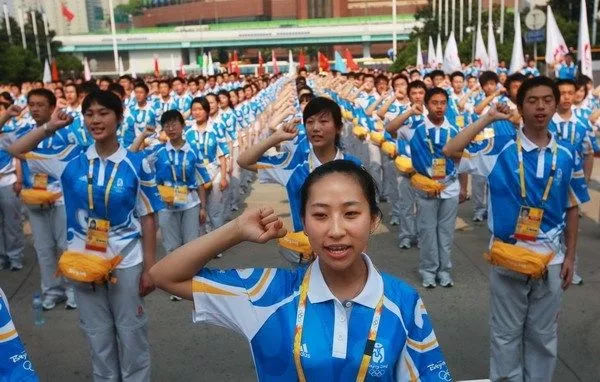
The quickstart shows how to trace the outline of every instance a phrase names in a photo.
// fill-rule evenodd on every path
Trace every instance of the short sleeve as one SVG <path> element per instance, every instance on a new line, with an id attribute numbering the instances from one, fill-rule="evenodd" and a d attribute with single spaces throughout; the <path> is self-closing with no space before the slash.
<path id="1" fill-rule="evenodd" d="M 199 160 L 196 163 L 197 183 L 200 185 L 211 182 L 211 178 L 206 168 L 203 163 Z"/>
<path id="2" fill-rule="evenodd" d="M 507 145 L 514 141 L 512 135 L 503 132 L 509 128 L 508 124 L 514 130 L 511 123 L 506 120 L 493 122 L 491 127 L 494 131 L 494 136 L 490 138 L 477 142 L 471 142 L 463 152 L 458 171 L 460 173 L 469 173 L 488 177 L 491 172 L 495 164 L 498 157 Z"/>
<path id="3" fill-rule="evenodd" d="M 396 365 L 395 376 L 396 381 L 418 380 L 421 381 L 451 381 L 452 378 L 433 329 L 430 319 L 423 303 L 418 295 L 414 292 L 412 308 L 412 312 L 403 312 L 407 334 L 406 342 Z"/>
<path id="4" fill-rule="evenodd" d="M 574 165 L 571 177 L 569 184 L 568 199 L 568 208 L 573 207 L 580 205 L 589 201 L 590 199 L 588 188 L 585 178 L 582 165 L 582 160 L 576 152 L 573 151 Z"/>
<path id="5" fill-rule="evenodd" d="M 275 183 L 284 186 L 286 185 L 289 178 L 289 172 L 286 168 L 294 155 L 289 151 L 283 151 L 274 155 L 263 155 L 256 163 L 258 171 L 259 179 L 261 183 Z"/>
<path id="6" fill-rule="evenodd" d="M 79 155 L 82 151 L 82 146 L 72 144 L 56 148 L 51 148 L 37 149 L 24 155 L 26 160 L 27 160 L 30 170 L 47 174 L 59 180 L 69 162 Z"/>
<path id="7" fill-rule="evenodd" d="M 138 216 L 144 216 L 153 213 L 155 213 L 164 208 L 164 204 L 159 194 L 156 183 L 155 172 L 150 165 L 147 159 L 143 157 L 141 165 L 141 168 L 138 174 L 139 182 L 138 192 L 136 200 L 136 211 Z"/>

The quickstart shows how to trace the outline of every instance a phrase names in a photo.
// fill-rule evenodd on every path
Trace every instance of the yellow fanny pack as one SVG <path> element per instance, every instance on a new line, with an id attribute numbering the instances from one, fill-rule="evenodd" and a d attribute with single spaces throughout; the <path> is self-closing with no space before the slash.
<path id="1" fill-rule="evenodd" d="M 157 187 L 160 195 L 162 199 L 165 203 L 171 204 L 174 203 L 174 188 L 169 186 L 159 185 Z"/>
<path id="2" fill-rule="evenodd" d="M 548 265 L 554 256 L 553 252 L 543 254 L 515 245 L 506 243 L 495 239 L 489 252 L 484 254 L 484 258 L 490 263 L 528 276 L 536 279 L 541 277 L 545 274 Z"/>
<path id="3" fill-rule="evenodd" d="M 20 194 L 21 198 L 25 204 L 32 205 L 52 204 L 61 197 L 62 193 L 58 192 L 52 192 L 47 190 L 31 189 L 23 189 Z"/>
<path id="4" fill-rule="evenodd" d="M 389 156 L 392 159 L 396 157 L 396 146 L 393 142 L 387 141 L 386 141 L 382 143 L 381 148 L 382 152 Z"/>
<path id="5" fill-rule="evenodd" d="M 410 176 L 415 173 L 415 171 L 413 167 L 411 158 L 408 157 L 403 155 L 400 155 L 395 158 L 394 163 L 396 168 L 401 174 L 406 176 Z"/>
<path id="6" fill-rule="evenodd" d="M 360 125 L 356 124 L 352 130 L 353 134 L 358 138 L 360 139 L 364 139 L 368 136 L 369 132 L 368 129 Z"/>
<path id="7" fill-rule="evenodd" d="M 384 133 L 379 131 L 370 132 L 369 136 L 370 140 L 370 141 L 379 146 L 385 141 L 384 137 Z"/>
<path id="8" fill-rule="evenodd" d="M 416 189 L 422 191 L 428 195 L 432 195 L 433 194 L 437 195 L 443 191 L 446 187 L 445 185 L 435 180 L 420 174 L 416 173 L 411 177 L 411 185 Z"/>
<path id="9" fill-rule="evenodd" d="M 280 247 L 280 254 L 285 258 L 293 262 L 307 263 L 314 259 L 314 255 L 307 236 L 301 231 L 296 232 L 289 232 L 282 238 L 278 239 L 278 243 Z"/>
<path id="10" fill-rule="evenodd" d="M 112 276 L 112 271 L 122 260 L 122 256 L 117 256 L 109 260 L 97 255 L 72 251 L 65 251 L 59 259 L 57 275 L 62 275 L 71 280 L 81 282 L 102 284 L 107 281 L 114 283 L 116 282 L 116 278 Z"/>

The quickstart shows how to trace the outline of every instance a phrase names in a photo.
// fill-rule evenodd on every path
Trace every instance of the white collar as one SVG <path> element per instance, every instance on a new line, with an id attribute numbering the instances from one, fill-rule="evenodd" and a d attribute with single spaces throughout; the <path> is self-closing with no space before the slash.
<path id="1" fill-rule="evenodd" d="M 315 164 L 314 165 L 313 169 L 318 167 L 322 165 L 322 164 L 315 153 L 311 143 L 310 148 L 309 156 L 311 157 L 311 161 Z M 334 158 L 332 159 L 335 160 L 344 159 L 344 156 L 342 151 L 338 149 L 336 149 L 336 154 Z"/>
<path id="2" fill-rule="evenodd" d="M 363 252 L 362 257 L 367 266 L 368 273 L 367 280 L 361 292 L 355 297 L 351 301 L 373 309 L 376 307 L 384 291 L 383 284 L 383 280 L 380 274 L 374 266 L 367 255 Z M 318 256 L 306 272 L 311 272 L 308 290 L 308 297 L 311 303 L 319 303 L 337 299 L 331 292 L 324 279 L 319 266 L 319 259 Z"/>
<path id="3" fill-rule="evenodd" d="M 571 115 L 569 119 L 565 119 L 558 114 L 560 113 L 556 112 L 553 116 L 552 119 L 552 121 L 556 123 L 567 122 L 574 122 L 574 123 L 578 122 L 578 119 L 573 110 L 571 110 Z"/>
<path id="4" fill-rule="evenodd" d="M 124 160 L 127 154 L 127 150 L 120 145 L 119 144 L 119 148 L 112 154 L 105 159 L 114 163 L 119 163 Z M 94 145 L 90 145 L 86 151 L 86 156 L 88 160 L 93 160 L 100 157 L 96 150 L 95 143 Z"/>
<path id="5" fill-rule="evenodd" d="M 434 128 L 443 128 L 448 129 L 450 128 L 450 124 L 446 117 L 444 115 L 444 119 L 441 125 L 435 125 L 428 117 L 424 118 L 425 122 L 425 126 L 427 130 Z"/>
<path id="6" fill-rule="evenodd" d="M 192 149 L 191 148 L 188 143 L 188 142 L 184 140 L 184 143 L 180 148 L 176 149 L 169 140 L 165 144 L 165 149 L 169 151 L 180 151 L 187 152 Z"/>
<path id="7" fill-rule="evenodd" d="M 554 136 L 549 130 L 548 133 L 551 138 L 547 146 L 543 148 L 540 147 L 530 140 L 523 132 L 523 128 L 522 126 L 519 130 L 518 134 L 521 139 L 522 147 L 526 152 L 529 152 L 536 149 L 543 149 L 552 147 L 554 140 Z"/>

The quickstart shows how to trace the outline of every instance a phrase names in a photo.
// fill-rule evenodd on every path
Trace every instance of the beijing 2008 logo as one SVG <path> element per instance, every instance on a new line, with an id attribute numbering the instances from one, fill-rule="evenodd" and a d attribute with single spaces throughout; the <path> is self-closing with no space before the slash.
<path id="1" fill-rule="evenodd" d="M 388 364 L 384 363 L 385 361 L 385 353 L 384 346 L 380 343 L 375 343 L 374 346 L 372 355 L 371 360 L 372 361 L 369 366 L 369 374 L 374 377 L 380 378 L 385 374 L 388 368 Z"/>

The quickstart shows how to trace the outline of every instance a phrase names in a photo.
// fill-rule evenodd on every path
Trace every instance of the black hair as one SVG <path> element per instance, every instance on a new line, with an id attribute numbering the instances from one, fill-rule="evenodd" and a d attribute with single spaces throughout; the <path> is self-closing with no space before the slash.
<path id="1" fill-rule="evenodd" d="M 412 75 L 416 73 L 416 74 L 421 75 L 420 71 L 417 69 L 412 69 L 409 73 L 409 74 L 412 78 Z"/>
<path id="2" fill-rule="evenodd" d="M 407 94 L 410 94 L 411 90 L 415 88 L 420 88 L 426 91 L 427 91 L 427 87 L 425 83 L 421 80 L 416 80 L 409 83 L 407 89 Z"/>
<path id="3" fill-rule="evenodd" d="M 381 218 L 382 213 L 377 203 L 376 197 L 378 190 L 376 183 L 373 178 L 365 168 L 352 161 L 340 159 L 328 162 L 318 167 L 313 171 L 309 175 L 303 184 L 300 191 L 300 209 L 301 217 L 304 218 L 306 214 L 306 207 L 311 187 L 318 181 L 326 176 L 335 173 L 341 173 L 350 176 L 358 183 L 362 190 L 365 198 L 368 202 L 371 215 Z"/>
<path id="4" fill-rule="evenodd" d="M 341 110 L 338 104 L 332 100 L 328 98 L 322 97 L 315 97 L 307 104 L 303 112 L 303 121 L 305 125 L 310 117 L 323 113 L 330 113 L 337 131 L 335 139 L 335 146 L 338 147 L 340 146 L 340 135 L 343 124 L 342 119 Z"/>
<path id="5" fill-rule="evenodd" d="M 137 88 L 141 88 L 147 93 L 149 93 L 149 89 L 147 85 L 142 81 L 139 81 L 134 84 L 134 89 Z"/>
<path id="6" fill-rule="evenodd" d="M 119 97 L 111 91 L 96 90 L 85 97 L 82 103 L 82 113 L 85 114 L 88 109 L 92 106 L 92 104 L 96 103 L 113 111 L 117 115 L 117 120 L 121 120 L 123 116 L 123 104 Z"/>
<path id="7" fill-rule="evenodd" d="M 498 75 L 494 72 L 490 71 L 485 71 L 480 74 L 479 81 L 480 85 L 483 86 L 487 83 L 493 80 L 496 84 L 500 82 L 499 81 Z"/>
<path id="8" fill-rule="evenodd" d="M 564 79 L 559 79 L 555 81 L 556 86 L 559 88 L 564 85 L 570 85 L 574 87 L 574 89 L 577 89 L 577 86 L 574 80 L 570 79 L 562 78 Z"/>
<path id="9" fill-rule="evenodd" d="M 133 82 L 133 77 L 130 75 L 126 74 L 121 76 L 118 78 L 119 81 L 123 79 L 130 81 L 128 82 Z"/>
<path id="10" fill-rule="evenodd" d="M 70 83 L 68 83 L 63 86 L 63 89 L 68 87 L 72 87 L 74 88 L 77 95 L 79 95 L 81 90 L 79 85 L 76 84 L 72 82 Z"/>
<path id="11" fill-rule="evenodd" d="M 375 83 L 379 83 L 379 82 L 383 81 L 387 83 L 390 80 L 383 74 L 381 74 L 376 77 L 375 78 Z"/>
<path id="12" fill-rule="evenodd" d="M 460 71 L 456 71 L 450 74 L 450 81 L 451 81 L 456 77 L 460 77 L 464 79 L 465 78 L 464 74 Z"/>
<path id="13" fill-rule="evenodd" d="M 373 78 L 373 80 L 375 80 L 375 76 L 373 74 L 369 73 L 364 73 L 362 76 L 363 81 L 367 78 Z"/>
<path id="14" fill-rule="evenodd" d="M 171 85 L 170 81 L 165 79 L 162 79 L 158 81 L 158 85 L 160 86 L 162 84 L 166 84 L 170 89 Z"/>
<path id="15" fill-rule="evenodd" d="M 304 86 L 299 86 L 297 89 L 297 93 L 299 94 L 300 92 L 304 90 L 307 90 L 311 93 L 309 94 L 313 94 L 313 92 L 312 88 L 306 85 L 302 85 Z"/>
<path id="16" fill-rule="evenodd" d="M 195 83 L 197 86 L 198 84 L 198 80 L 196 78 L 192 78 L 188 80 L 188 84 Z"/>
<path id="17" fill-rule="evenodd" d="M 14 103 L 14 100 L 12 96 L 9 92 L 5 91 L 1 93 L 0 92 L 0 97 L 6 100 L 7 103 L 12 104 Z"/>
<path id="18" fill-rule="evenodd" d="M 34 89 L 30 90 L 27 96 L 27 102 L 29 103 L 30 98 L 33 96 L 40 96 L 46 98 L 48 101 L 50 106 L 53 108 L 56 106 L 56 102 L 57 100 L 55 94 L 51 91 L 47 89 L 43 88 L 37 88 L 39 89 Z"/>
<path id="19" fill-rule="evenodd" d="M 182 84 L 186 84 L 185 79 L 184 79 L 180 77 L 173 77 L 175 78 L 171 79 L 171 85 L 176 81 L 178 81 L 182 83 Z"/>
<path id="20" fill-rule="evenodd" d="M 509 89 L 512 82 L 524 82 L 526 79 L 525 75 L 519 72 L 517 72 L 508 76 L 506 80 L 504 85 L 506 89 Z"/>
<path id="21" fill-rule="evenodd" d="M 576 85 L 576 90 L 583 88 L 585 92 L 584 98 L 587 97 L 588 93 L 587 85 L 589 77 L 581 75 L 577 77 L 575 81 Z"/>
<path id="22" fill-rule="evenodd" d="M 185 121 L 183 117 L 179 111 L 175 109 L 170 109 L 172 110 L 165 111 L 162 115 L 160 121 L 161 125 L 164 125 L 169 122 L 178 121 L 183 126 L 185 126 Z"/>
<path id="23" fill-rule="evenodd" d="M 81 84 L 80 87 L 81 93 L 86 94 L 90 94 L 98 90 L 99 90 L 99 86 L 97 85 L 95 81 L 91 80 L 90 81 L 86 81 Z"/>
<path id="24" fill-rule="evenodd" d="M 207 114 L 210 112 L 210 106 L 208 100 L 204 96 L 202 97 L 197 97 L 192 100 L 190 108 L 191 109 L 195 103 L 199 103 Z"/>
<path id="25" fill-rule="evenodd" d="M 299 102 L 300 104 L 304 102 L 309 102 L 315 98 L 314 94 L 311 92 L 312 93 L 308 93 L 302 94 L 299 98 Z"/>
<path id="26" fill-rule="evenodd" d="M 432 79 L 432 80 L 436 77 L 442 76 L 440 77 L 445 77 L 444 71 L 437 69 L 430 72 L 429 75 Z"/>
<path id="27" fill-rule="evenodd" d="M 104 76 L 99 79 L 99 82 L 109 82 L 107 83 L 112 84 L 114 82 L 111 77 L 106 76 Z"/>
<path id="28" fill-rule="evenodd" d="M 391 84 L 392 82 L 392 87 L 395 91 L 395 82 L 400 79 L 404 80 L 407 84 L 408 86 L 409 80 L 404 74 L 395 74 L 392 78 Z"/>
<path id="29" fill-rule="evenodd" d="M 227 98 L 228 106 L 229 107 L 231 107 L 231 102 L 230 95 L 228 90 L 222 89 L 223 90 L 219 90 L 217 94 L 218 96 L 222 95 L 226 97 Z M 218 97 L 217 98 L 218 100 Z"/>
<path id="30" fill-rule="evenodd" d="M 125 96 L 125 92 L 124 87 L 117 83 L 112 82 L 114 83 L 110 83 L 107 90 L 112 92 L 114 93 L 118 93 L 122 98 Z"/>
<path id="31" fill-rule="evenodd" d="M 448 93 L 443 89 L 439 87 L 433 87 L 426 92 L 425 97 L 425 104 L 427 104 L 434 95 L 440 94 L 444 95 L 447 103 L 449 98 Z"/>
<path id="32" fill-rule="evenodd" d="M 586 84 L 591 83 L 593 82 L 591 78 L 589 76 L 582 74 L 580 74 L 577 78 L 579 81 L 580 79 L 582 83 Z"/>
<path id="33" fill-rule="evenodd" d="M 553 80 L 545 76 L 540 76 L 526 79 L 518 90 L 516 104 L 520 109 L 523 105 L 525 98 L 527 92 L 532 89 L 540 86 L 544 86 L 548 87 L 552 90 L 556 103 L 558 104 L 560 100 L 560 93 L 556 85 Z"/>

